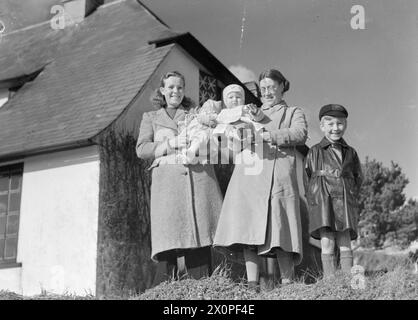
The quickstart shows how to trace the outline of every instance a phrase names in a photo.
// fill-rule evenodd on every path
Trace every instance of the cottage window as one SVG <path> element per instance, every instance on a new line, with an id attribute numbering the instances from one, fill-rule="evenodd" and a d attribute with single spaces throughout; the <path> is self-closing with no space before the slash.
<path id="1" fill-rule="evenodd" d="M 220 98 L 220 88 L 218 87 L 217 80 L 216 78 L 201 70 L 199 72 L 199 105 L 202 106 L 204 102 L 208 100 L 209 99 L 215 100 L 219 100 Z"/>
<path id="2" fill-rule="evenodd" d="M 0 167 L 0 265 L 12 263 L 16 262 L 18 236 L 20 211 L 21 192 L 23 169 L 23 164 L 15 164 L 11 165 Z"/>

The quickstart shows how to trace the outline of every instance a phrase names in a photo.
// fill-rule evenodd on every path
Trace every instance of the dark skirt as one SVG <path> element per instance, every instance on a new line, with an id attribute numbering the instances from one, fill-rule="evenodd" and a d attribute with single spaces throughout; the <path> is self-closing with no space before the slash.
<path id="1" fill-rule="evenodd" d="M 211 275 L 212 271 L 212 264 L 211 249 L 210 245 L 205 247 L 190 249 L 180 249 L 165 251 L 164 253 L 160 253 L 160 259 L 157 266 L 157 270 L 153 281 L 152 286 L 155 286 L 164 281 L 171 279 L 175 279 L 178 277 L 177 258 L 184 257 L 185 264 L 187 271 L 186 277 L 189 277 L 195 279 L 200 279 Z"/>

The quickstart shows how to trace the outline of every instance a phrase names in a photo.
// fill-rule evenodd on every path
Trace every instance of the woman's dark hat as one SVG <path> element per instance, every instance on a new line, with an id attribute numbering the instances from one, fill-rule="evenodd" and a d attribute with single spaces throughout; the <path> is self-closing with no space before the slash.
<path id="1" fill-rule="evenodd" d="M 348 117 L 348 113 L 346 109 L 341 105 L 335 104 L 329 104 L 324 106 L 320 109 L 319 116 L 320 121 L 322 117 L 325 116 L 330 116 L 342 118 L 346 118 Z"/>

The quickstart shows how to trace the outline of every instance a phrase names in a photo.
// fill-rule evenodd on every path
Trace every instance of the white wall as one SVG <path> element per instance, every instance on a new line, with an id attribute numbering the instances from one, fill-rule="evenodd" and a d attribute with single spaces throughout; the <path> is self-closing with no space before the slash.
<path id="1" fill-rule="evenodd" d="M 19 293 L 23 292 L 22 291 L 21 280 L 21 267 L 16 267 L 12 268 L 0 269 L 0 290 L 8 290 L 12 292 Z"/>
<path id="2" fill-rule="evenodd" d="M 9 269 L 0 269 L 0 290 L 7 286 L 11 290 L 24 295 L 40 294 L 42 289 L 50 292 L 61 293 L 67 292 L 84 295 L 90 293 L 95 295 L 99 186 L 99 160 L 97 146 L 83 148 L 32 157 L 25 159 L 22 186 L 21 212 L 18 245 L 17 262 L 23 263 L 21 268 Z"/>

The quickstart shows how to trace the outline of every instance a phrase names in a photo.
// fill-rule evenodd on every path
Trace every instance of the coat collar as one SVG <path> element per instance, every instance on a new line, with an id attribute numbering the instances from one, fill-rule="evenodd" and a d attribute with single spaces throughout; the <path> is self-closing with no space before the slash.
<path id="1" fill-rule="evenodd" d="M 186 109 L 181 105 L 177 108 L 175 115 L 173 119 L 171 119 L 167 112 L 165 108 L 160 108 L 157 112 L 157 117 L 155 121 L 157 123 L 162 126 L 178 130 L 178 121 L 184 120 L 185 116 L 187 113 Z"/>
<path id="2" fill-rule="evenodd" d="M 323 148 L 325 148 L 329 146 L 330 145 L 335 144 L 333 143 L 331 142 L 325 137 L 324 136 L 320 143 L 320 146 Z M 340 144 L 343 147 L 348 148 L 348 145 L 342 137 L 341 139 L 334 143 L 336 144 Z"/>
<path id="3" fill-rule="evenodd" d="M 267 110 L 275 111 L 279 110 L 284 107 L 287 107 L 287 103 L 283 100 L 282 99 L 279 103 L 273 106 L 267 106 L 263 104 L 262 107 L 261 105 L 262 110 L 266 111 Z"/>
<path id="4" fill-rule="evenodd" d="M 321 141 L 320 144 L 321 148 L 325 149 L 329 146 L 334 145 L 340 145 L 341 147 L 341 155 L 342 159 L 337 159 L 337 156 L 333 153 L 335 152 L 331 152 L 332 155 L 339 164 L 342 170 L 346 165 L 348 157 L 348 150 L 349 146 L 348 145 L 343 138 L 334 143 L 330 142 L 325 136 Z"/>

